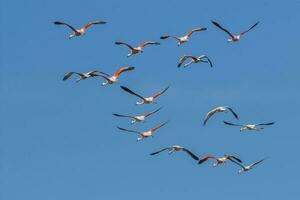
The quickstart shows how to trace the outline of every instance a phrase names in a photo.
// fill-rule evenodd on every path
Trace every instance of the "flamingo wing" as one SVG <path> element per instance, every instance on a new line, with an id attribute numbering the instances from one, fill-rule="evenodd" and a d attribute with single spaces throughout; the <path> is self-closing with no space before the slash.
<path id="1" fill-rule="evenodd" d="M 145 98 L 138 94 L 134 92 L 128 88 L 124 86 L 120 86 L 123 90 L 131 94 L 136 96 L 145 101 Z"/>
<path id="2" fill-rule="evenodd" d="M 125 115 L 113 113 L 112 115 L 119 117 L 133 118 L 135 118 L 133 116 Z"/>
<path id="3" fill-rule="evenodd" d="M 212 116 L 213 115 L 218 111 L 218 108 L 217 108 L 210 110 L 206 115 L 204 120 L 203 127 L 207 122 Z"/>
<path id="4" fill-rule="evenodd" d="M 178 62 L 177 67 L 179 67 L 189 58 L 194 59 L 198 59 L 196 57 L 189 55 L 185 55 L 181 56 Z"/>
<path id="5" fill-rule="evenodd" d="M 216 159 L 214 156 L 210 155 L 207 155 L 203 156 L 204 157 L 198 159 L 198 164 L 200 164 L 208 160 L 209 159 Z"/>
<path id="6" fill-rule="evenodd" d="M 165 148 L 164 148 L 152 153 L 149 154 L 151 155 L 155 155 L 162 152 L 166 150 L 170 150 L 171 148 L 172 147 L 167 147 Z"/>
<path id="7" fill-rule="evenodd" d="M 182 150 L 192 157 L 194 160 L 199 160 L 198 156 L 197 156 L 189 150 L 185 148 L 182 149 Z"/>
<path id="8" fill-rule="evenodd" d="M 160 40 L 161 39 L 174 38 L 175 39 L 179 41 L 180 41 L 180 38 L 176 36 L 170 35 L 165 35 L 167 34 L 160 36 Z"/>
<path id="9" fill-rule="evenodd" d="M 192 30 L 185 35 L 185 36 L 189 37 L 195 32 L 204 31 L 208 29 L 206 28 L 196 28 Z"/>
<path id="10" fill-rule="evenodd" d="M 250 167 L 252 167 L 260 163 L 266 159 L 265 157 L 264 159 L 262 159 L 258 161 L 251 164 Z"/>
<path id="11" fill-rule="evenodd" d="M 117 45 L 124 45 L 128 47 L 128 48 L 132 50 L 135 48 L 133 47 L 127 43 L 123 42 L 120 42 L 118 41 L 114 43 Z"/>
<path id="12" fill-rule="evenodd" d="M 106 24 L 106 22 L 105 21 L 97 20 L 96 21 L 92 21 L 83 26 L 82 29 L 85 30 L 92 25 L 101 24 Z"/>
<path id="13" fill-rule="evenodd" d="M 75 32 L 77 32 L 77 30 L 72 26 L 64 22 L 56 21 L 53 23 L 56 25 L 64 25 L 70 28 L 71 29 Z"/>
<path id="14" fill-rule="evenodd" d="M 127 67 L 122 67 L 117 70 L 114 74 L 114 76 L 118 77 L 120 74 L 126 71 L 130 71 L 136 69 L 134 67 L 126 66 Z"/>
<path id="15" fill-rule="evenodd" d="M 168 123 L 168 122 L 169 121 L 165 122 L 164 123 L 160 125 L 150 129 L 152 132 L 153 132 L 160 128 Z"/>
<path id="16" fill-rule="evenodd" d="M 243 165 L 239 162 L 234 159 L 233 159 L 229 157 L 228 159 L 232 162 L 241 167 L 244 169 L 245 169 L 245 166 Z"/>
<path id="17" fill-rule="evenodd" d="M 64 81 L 68 79 L 74 74 L 76 74 L 80 76 L 81 74 L 82 76 L 82 74 L 75 72 L 69 72 L 65 74 L 63 78 Z"/>
<path id="18" fill-rule="evenodd" d="M 240 35 L 244 35 L 245 34 L 251 30 L 260 23 L 258 22 L 255 23 L 255 24 L 245 31 L 241 32 Z"/>
<path id="19" fill-rule="evenodd" d="M 139 45 L 139 47 L 143 48 L 148 45 L 160 45 L 160 43 L 159 42 L 155 42 L 147 41 Z"/>
<path id="20" fill-rule="evenodd" d="M 157 112 L 163 108 L 161 107 L 151 112 L 144 114 L 144 117 L 147 117 L 151 115 L 156 113 Z"/>
<path id="21" fill-rule="evenodd" d="M 133 130 L 131 130 L 119 127 L 118 125 L 117 127 L 118 129 L 124 131 L 129 132 L 136 133 L 140 135 L 142 135 L 141 132 Z"/>
<path id="22" fill-rule="evenodd" d="M 224 121 L 223 122 L 224 124 L 234 126 L 238 126 L 243 127 L 243 125 L 231 123 Z"/>
<path id="23" fill-rule="evenodd" d="M 241 163 L 242 163 L 242 160 L 237 157 L 238 156 L 229 155 L 225 155 L 225 156 L 228 160 L 230 158 L 235 160 Z"/>
<path id="24" fill-rule="evenodd" d="M 231 38 L 234 38 L 234 35 L 233 35 L 226 29 L 221 26 L 221 25 L 214 21 L 211 21 L 212 23 L 220 29 L 227 33 Z"/>
<path id="25" fill-rule="evenodd" d="M 229 110 L 234 116 L 236 119 L 239 119 L 238 115 L 233 111 L 233 109 L 227 106 L 225 108 Z"/>
<path id="26" fill-rule="evenodd" d="M 154 98 L 156 98 L 161 95 L 168 90 L 170 86 L 167 87 L 163 90 L 159 92 L 154 94 L 154 95 L 151 96 Z"/>
<path id="27" fill-rule="evenodd" d="M 198 57 L 198 59 L 202 59 L 206 58 L 208 62 L 210 65 L 210 67 L 213 67 L 213 65 L 211 61 L 207 55 L 202 55 Z"/>
<path id="28" fill-rule="evenodd" d="M 276 122 L 272 122 L 268 123 L 263 123 L 257 124 L 257 126 L 270 125 L 276 124 L 274 123 Z"/>

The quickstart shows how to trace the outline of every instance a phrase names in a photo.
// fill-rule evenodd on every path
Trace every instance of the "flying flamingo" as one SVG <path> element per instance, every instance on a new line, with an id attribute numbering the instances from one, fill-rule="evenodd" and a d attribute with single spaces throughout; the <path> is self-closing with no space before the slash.
<path id="1" fill-rule="evenodd" d="M 72 26 L 64 22 L 56 21 L 53 23 L 56 25 L 63 25 L 68 27 L 73 31 L 71 35 L 69 35 L 69 39 L 70 39 L 76 36 L 80 36 L 85 34 L 85 30 L 91 26 L 91 25 L 102 24 L 106 24 L 106 22 L 99 20 L 95 21 L 92 21 L 88 23 L 81 28 L 80 29 L 76 29 Z"/>
<path id="2" fill-rule="evenodd" d="M 206 114 L 203 125 L 205 125 L 210 117 L 216 113 L 219 112 L 223 112 L 227 113 L 229 111 L 233 114 L 236 119 L 239 119 L 238 116 L 230 107 L 226 106 L 220 106 L 222 107 L 217 107 L 211 110 Z"/>
<path id="3" fill-rule="evenodd" d="M 146 104 L 153 103 L 157 103 L 153 101 L 155 100 L 155 99 L 161 95 L 166 91 L 168 90 L 169 86 L 163 90 L 148 97 L 143 97 L 140 95 L 132 91 L 128 88 L 124 86 L 121 86 L 122 89 L 127 92 L 138 97 L 143 101 L 139 102 L 136 102 L 137 105 Z"/>
<path id="4" fill-rule="evenodd" d="M 142 137 L 137 138 L 137 141 L 140 141 L 145 139 L 151 136 L 152 137 L 153 137 L 153 133 L 158 129 L 165 125 L 166 124 L 168 123 L 166 122 L 164 122 L 164 123 L 160 125 L 150 129 L 150 130 L 143 132 L 141 132 L 133 130 L 129 130 L 124 128 L 118 127 L 117 128 L 123 131 L 131 132 L 139 134 Z"/>
<path id="5" fill-rule="evenodd" d="M 195 32 L 204 31 L 208 29 L 206 28 L 196 28 L 192 30 L 184 35 L 185 36 L 180 37 L 171 35 L 167 35 L 167 34 L 161 36 L 160 39 L 174 38 L 175 39 L 178 41 L 177 45 L 180 46 L 182 44 L 187 42 L 192 34 Z"/>
<path id="6" fill-rule="evenodd" d="M 171 154 L 176 151 L 183 151 L 185 152 L 195 160 L 198 160 L 199 158 L 189 150 L 181 146 L 177 145 L 174 145 L 167 147 L 159 150 L 150 154 L 151 155 L 155 155 L 162 152 L 167 150 L 169 151 L 168 154 Z"/>
<path id="7" fill-rule="evenodd" d="M 260 160 L 251 164 L 246 166 L 234 160 L 235 159 L 228 158 L 229 160 L 241 167 L 242 167 L 239 171 L 238 173 L 242 173 L 250 170 L 256 165 L 260 163 L 266 159 L 266 158 Z"/>
<path id="8" fill-rule="evenodd" d="M 109 84 L 113 84 L 117 82 L 118 80 L 119 75 L 124 72 L 134 70 L 135 68 L 133 67 L 128 66 L 124 67 L 121 67 L 116 71 L 115 72 L 113 75 L 114 76 L 111 76 L 103 72 L 100 72 L 99 76 L 100 76 L 105 79 L 105 82 L 102 83 L 103 86 Z"/>
<path id="9" fill-rule="evenodd" d="M 135 116 L 125 115 L 117 114 L 113 113 L 114 116 L 121 117 L 130 118 L 132 119 L 131 124 L 138 122 L 142 122 L 143 121 L 148 117 L 153 114 L 154 114 L 160 110 L 161 110 L 162 107 L 160 107 L 160 108 L 151 112 L 141 115 Z"/>
<path id="10" fill-rule="evenodd" d="M 201 164 L 209 159 L 213 159 L 216 161 L 213 164 L 214 167 L 219 166 L 217 165 L 222 164 L 226 162 L 226 160 L 231 159 L 233 159 L 240 163 L 242 163 L 242 162 L 238 157 L 231 155 L 224 155 L 224 157 L 218 158 L 214 156 L 210 155 L 206 155 L 204 156 L 198 160 L 198 164 Z"/>
<path id="11" fill-rule="evenodd" d="M 249 124 L 243 125 L 231 123 L 224 121 L 223 121 L 226 125 L 237 126 L 241 127 L 240 130 L 241 131 L 250 130 L 254 130 L 259 131 L 263 129 L 265 128 L 261 126 L 267 126 L 272 125 L 276 122 L 265 123 L 255 124 Z"/>
<path id="12" fill-rule="evenodd" d="M 127 43 L 123 42 L 115 42 L 116 45 L 124 45 L 128 47 L 130 51 L 128 55 L 126 56 L 128 57 L 132 56 L 132 55 L 140 53 L 140 52 L 143 53 L 143 48 L 148 45 L 160 45 L 160 43 L 156 42 L 147 41 L 145 42 L 144 42 L 138 46 L 137 47 L 133 47 Z"/>
<path id="13" fill-rule="evenodd" d="M 86 73 L 70 72 L 66 73 L 63 78 L 64 81 L 68 79 L 74 74 L 78 75 L 80 77 L 75 81 L 78 82 L 85 79 L 97 76 L 100 76 L 100 72 L 96 70 L 93 71 L 90 71 Z"/>
<path id="14" fill-rule="evenodd" d="M 184 63 L 184 67 L 186 67 L 192 64 L 193 63 L 203 62 L 204 63 L 209 63 L 211 68 L 213 66 L 211 61 L 208 57 L 207 55 L 201 55 L 197 57 L 196 57 L 189 55 L 183 55 L 179 60 L 177 67 L 181 67 L 181 66 L 187 59 L 191 59 L 189 60 L 191 61 L 185 64 Z"/>
<path id="15" fill-rule="evenodd" d="M 255 24 L 245 31 L 241 32 L 240 34 L 236 35 L 231 34 L 228 30 L 222 27 L 221 25 L 214 21 L 211 21 L 212 23 L 220 29 L 227 33 L 228 34 L 230 38 L 226 41 L 231 42 L 236 42 L 240 40 L 242 36 L 248 32 L 256 26 L 257 26 L 259 22 L 256 22 Z"/>

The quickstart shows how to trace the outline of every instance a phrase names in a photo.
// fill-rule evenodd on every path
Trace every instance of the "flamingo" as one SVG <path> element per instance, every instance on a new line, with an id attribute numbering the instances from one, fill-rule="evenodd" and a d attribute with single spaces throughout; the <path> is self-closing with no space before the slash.
<path id="1" fill-rule="evenodd" d="M 197 57 L 196 57 L 189 55 L 183 55 L 179 60 L 177 67 L 181 67 L 181 66 L 187 59 L 191 59 L 189 60 L 191 61 L 185 64 L 184 63 L 184 67 L 186 67 L 192 64 L 193 63 L 203 62 L 204 63 L 209 63 L 211 68 L 213 66 L 211 61 L 208 57 L 207 55 L 201 55 Z"/>
<path id="2" fill-rule="evenodd" d="M 265 158 L 260 160 L 249 165 L 244 165 L 234 160 L 235 159 L 228 158 L 229 160 L 241 167 L 242 167 L 238 172 L 239 174 L 250 170 L 256 165 L 260 163 L 265 160 L 267 159 Z"/>
<path id="3" fill-rule="evenodd" d="M 223 121 L 226 125 L 237 126 L 241 127 L 240 130 L 241 132 L 247 130 L 254 130 L 259 131 L 263 129 L 265 128 L 260 126 L 267 126 L 272 125 L 276 122 L 265 123 L 255 124 L 249 124 L 243 125 L 231 123 L 224 121 Z"/>
<path id="4" fill-rule="evenodd" d="M 208 155 L 206 155 L 204 156 L 198 160 L 198 164 L 201 164 L 209 159 L 213 159 L 216 161 L 213 164 L 214 167 L 219 166 L 217 165 L 222 164 L 226 162 L 226 160 L 231 159 L 233 159 L 240 163 L 242 163 L 242 162 L 238 157 L 231 155 L 224 155 L 224 157 L 218 158 L 214 157 L 216 156 Z"/>
<path id="5" fill-rule="evenodd" d="M 164 123 L 160 125 L 150 129 L 148 131 L 142 132 L 137 131 L 133 130 L 125 129 L 126 128 L 116 127 L 119 129 L 123 131 L 131 132 L 139 134 L 140 136 L 141 137 L 137 138 L 137 141 L 140 141 L 145 139 L 151 136 L 152 138 L 153 136 L 153 134 L 155 131 L 163 126 L 169 122 L 164 122 Z"/>
<path id="6" fill-rule="evenodd" d="M 125 115 L 117 114 L 113 113 L 114 116 L 121 117 L 130 118 L 132 119 L 131 124 L 133 124 L 137 122 L 141 122 L 145 120 L 145 119 L 151 115 L 156 113 L 157 112 L 163 108 L 161 106 L 160 108 L 151 112 L 141 115 L 135 116 Z"/>
<path id="7" fill-rule="evenodd" d="M 72 32 L 70 36 L 69 34 L 69 39 L 70 39 L 76 36 L 80 36 L 85 34 L 85 30 L 91 26 L 91 25 L 102 24 L 106 24 L 106 22 L 99 20 L 95 20 L 97 21 L 92 21 L 88 23 L 81 28 L 80 29 L 76 29 L 72 26 L 64 22 L 56 21 L 53 23 L 56 25 L 63 25 L 68 27 L 74 32 Z"/>
<path id="8" fill-rule="evenodd" d="M 176 151 L 181 151 L 185 152 L 195 160 L 196 160 L 200 159 L 193 153 L 189 150 L 181 146 L 177 145 L 173 145 L 168 147 L 167 147 L 159 150 L 150 154 L 151 155 L 155 155 L 162 152 L 167 150 L 169 151 L 168 154 L 171 154 Z"/>
<path id="9" fill-rule="evenodd" d="M 105 82 L 102 83 L 103 86 L 109 84 L 113 84 L 117 82 L 118 80 L 119 75 L 124 72 L 133 70 L 135 69 L 134 67 L 126 66 L 125 67 L 121 67 L 116 71 L 115 72 L 113 75 L 114 76 L 111 76 L 103 72 L 100 72 L 99 76 L 100 76 L 105 79 Z"/>
<path id="10" fill-rule="evenodd" d="M 240 34 L 236 35 L 231 34 L 228 30 L 222 27 L 221 25 L 214 21 L 211 21 L 212 23 L 220 29 L 227 33 L 229 35 L 229 39 L 226 41 L 231 42 L 236 42 L 240 40 L 242 36 L 251 30 L 256 26 L 257 26 L 259 22 L 256 22 L 255 24 L 245 31 L 241 32 Z"/>
<path id="11" fill-rule="evenodd" d="M 143 48 L 148 45 L 160 45 L 160 43 L 156 42 L 147 41 L 145 42 L 144 42 L 138 46 L 137 47 L 133 47 L 127 43 L 123 42 L 115 42 L 116 45 L 124 45 L 128 47 L 130 51 L 128 55 L 126 56 L 129 57 L 135 54 L 142 53 L 143 53 Z"/>
<path id="12" fill-rule="evenodd" d="M 165 35 L 160 36 L 160 39 L 174 38 L 175 39 L 178 41 L 177 46 L 181 46 L 180 45 L 187 42 L 192 34 L 195 32 L 204 31 L 208 29 L 206 28 L 196 28 L 194 29 L 193 29 L 189 32 L 185 34 L 185 35 L 181 37 L 170 35 L 165 34 Z"/>
<path id="13" fill-rule="evenodd" d="M 64 81 L 68 79 L 74 74 L 78 75 L 80 77 L 75 81 L 78 82 L 85 79 L 97 76 L 100 76 L 100 73 L 102 73 L 96 70 L 92 70 L 94 71 L 85 72 L 87 73 L 70 72 L 66 73 L 63 78 Z"/>
<path id="14" fill-rule="evenodd" d="M 146 104 L 153 103 L 157 103 L 153 101 L 155 100 L 155 99 L 161 95 L 170 88 L 169 87 L 169 86 L 164 89 L 163 90 L 152 95 L 148 97 L 143 97 L 140 95 L 132 91 L 128 88 L 124 86 L 121 86 L 122 89 L 127 92 L 138 97 L 143 101 L 139 102 L 136 102 L 137 105 Z"/>
<path id="15" fill-rule="evenodd" d="M 211 116 L 218 112 L 223 112 L 227 113 L 229 111 L 233 114 L 236 119 L 239 119 L 237 114 L 233 111 L 233 109 L 227 106 L 220 106 L 222 107 L 217 107 L 211 110 L 206 114 L 203 125 L 204 126 L 207 122 Z"/>

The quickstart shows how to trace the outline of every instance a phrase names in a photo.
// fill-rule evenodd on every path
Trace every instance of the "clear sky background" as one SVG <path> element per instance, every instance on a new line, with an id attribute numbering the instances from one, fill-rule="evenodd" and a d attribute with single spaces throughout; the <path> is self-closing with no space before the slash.
<path id="1" fill-rule="evenodd" d="M 0 142 L 0 198 L 4 200 L 56 200 L 145 199 L 229 199 L 234 200 L 273 199 L 299 199 L 299 145 L 300 137 L 297 128 L 299 121 L 299 69 L 300 1 L 259 0 L 235 1 L 175 1 L 157 0 L 147 1 L 85 0 L 77 1 L 1 0 L 1 49 Z M 172 144 L 183 145 L 198 155 L 211 154 L 222 157 L 224 153 L 239 155 L 246 165 L 265 157 L 270 157 L 251 171 L 238 175 L 238 167 L 229 162 L 217 168 L 212 168 L 210 162 L 200 166 L 180 151 L 170 156 L 165 153 L 154 156 L 148 155 L 153 151 Z M 240 116 L 240 123 L 255 123 L 275 121 L 275 125 L 259 133 L 251 132 L 240 133 L 238 128 L 225 126 L 222 121 L 238 122 L 229 114 L 216 114 L 204 128 L 202 124 L 206 112 L 212 108 L 223 105 L 231 106 Z M 63 82 L 62 77 L 68 71 L 84 72 L 95 69 L 112 74 L 119 67 L 125 65 L 137 67 L 134 71 L 122 74 L 118 84 L 106 87 L 101 86 L 102 80 L 97 78 L 75 83 L 74 79 Z M 142 94 L 149 95 L 170 85 L 170 89 L 158 99 L 159 105 L 134 106 L 137 99 L 121 90 L 119 85 L 125 85 Z M 106 20 L 108 24 L 91 27 L 83 37 L 68 39 L 69 29 L 52 24 L 57 20 L 65 21 L 79 28 L 88 21 L 96 19 Z M 213 69 L 205 64 L 197 64 L 185 69 L 177 69 L 176 64 L 182 54 L 208 54 L 214 64 Z M 215 20 L 234 33 L 239 33 L 260 20 L 260 24 L 237 43 L 231 44 L 226 43 L 227 35 L 211 24 L 210 20 Z M 136 143 L 137 135 L 118 131 L 116 126 L 144 131 L 167 120 L 171 122 L 156 132 L 155 137 Z M 161 46 L 146 47 L 144 53 L 127 59 L 128 48 L 112 44 L 119 40 L 136 45 L 146 40 L 161 42 Z M 181 35 L 198 26 L 208 28 L 206 32 L 195 33 L 187 43 L 177 48 L 175 40 L 160 40 L 159 35 L 167 33 Z M 145 123 L 130 125 L 128 120 L 112 117 L 113 112 L 125 114 L 141 114 L 155 109 L 164 106 L 162 110 L 148 119 Z"/>

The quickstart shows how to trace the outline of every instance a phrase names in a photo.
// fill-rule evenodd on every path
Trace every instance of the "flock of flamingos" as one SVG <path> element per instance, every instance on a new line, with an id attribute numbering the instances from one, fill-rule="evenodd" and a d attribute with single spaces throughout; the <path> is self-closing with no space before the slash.
<path id="1" fill-rule="evenodd" d="M 224 163 L 228 160 L 240 167 L 239 173 L 248 171 L 258 164 L 265 160 L 265 158 L 248 165 L 244 165 L 241 159 L 235 155 L 225 155 L 222 157 L 218 157 L 211 155 L 205 155 L 201 157 L 197 156 L 189 150 L 179 145 L 173 145 L 159 150 L 150 154 L 151 155 L 155 155 L 167 150 L 169 154 L 171 154 L 176 151 L 182 151 L 201 164 L 209 160 L 214 160 L 213 166 L 217 166 Z M 129 66 L 121 67 L 112 75 L 95 70 L 84 73 L 74 72 L 69 72 L 64 75 L 63 79 L 64 81 L 75 75 L 79 76 L 76 82 L 93 77 L 102 77 L 104 81 L 101 85 L 108 85 L 116 83 L 119 77 L 122 73 L 134 70 L 136 68 Z M 184 55 L 179 59 L 177 67 L 187 67 L 195 63 L 207 63 L 210 67 L 214 67 L 210 59 L 207 55 L 194 56 L 190 55 Z M 157 98 L 166 92 L 169 88 L 169 86 L 158 92 L 146 97 L 139 94 L 124 86 L 120 86 L 122 90 L 140 99 L 140 101 L 136 102 L 137 105 L 155 103 Z M 54 22 L 55 25 L 60 25 L 65 26 L 72 30 L 72 32 L 69 36 L 69 39 L 84 35 L 86 30 L 93 25 L 102 24 L 106 24 L 106 22 L 99 20 L 95 21 L 92 21 L 88 23 L 81 28 L 77 29 L 67 23 L 59 21 Z M 262 131 L 266 126 L 274 125 L 274 122 L 254 124 L 239 124 L 223 121 L 225 125 L 240 127 L 240 131 Z M 134 47 L 125 42 L 118 41 L 114 44 L 127 46 L 129 50 L 127 57 L 137 54 L 142 53 L 144 48 L 149 45 L 160 45 L 159 42 L 146 41 L 136 47 Z M 244 35 L 257 26 L 259 22 L 256 23 L 246 30 L 236 35 L 233 34 L 216 22 L 215 21 L 211 21 L 214 26 L 226 33 L 229 37 L 227 41 L 230 42 L 238 42 Z M 187 42 L 193 33 L 205 31 L 208 29 L 206 28 L 195 28 L 179 38 L 179 36 L 164 34 L 166 35 L 161 35 L 160 39 L 165 39 L 172 38 L 177 40 L 177 45 L 179 46 Z M 210 118 L 217 113 L 230 113 L 238 120 L 239 118 L 235 111 L 228 106 L 220 106 L 208 111 L 204 119 L 203 126 L 207 123 Z M 138 141 L 146 139 L 149 137 L 153 137 L 153 133 L 168 123 L 165 122 L 149 130 L 142 132 L 119 127 L 117 127 L 119 130 L 129 132 L 135 133 L 139 135 Z M 131 119 L 131 124 L 142 122 L 148 117 L 160 111 L 161 107 L 151 112 L 141 115 L 133 116 L 135 115 L 126 115 L 113 113 L 114 116 L 118 117 Z"/>

